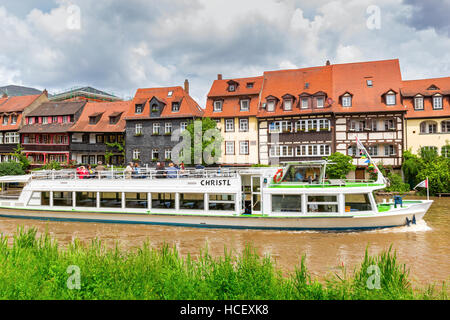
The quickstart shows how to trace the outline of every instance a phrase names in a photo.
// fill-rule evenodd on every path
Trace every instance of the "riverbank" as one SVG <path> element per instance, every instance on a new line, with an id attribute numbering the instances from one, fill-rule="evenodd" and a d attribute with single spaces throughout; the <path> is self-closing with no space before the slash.
<path id="1" fill-rule="evenodd" d="M 258 255 L 253 248 L 247 246 L 241 255 L 225 251 L 222 257 L 213 257 L 205 250 L 194 259 L 190 254 L 183 258 L 176 249 L 165 245 L 158 249 L 153 248 L 147 243 L 136 249 L 124 251 L 118 248 L 107 248 L 99 241 L 94 241 L 89 245 L 84 245 L 77 239 L 64 249 L 60 248 L 55 240 L 47 234 L 37 237 L 35 228 L 26 230 L 20 228 L 11 239 L 3 235 L 0 239 L 0 299 L 180 299 L 184 300 L 209 299 L 227 300 L 232 299 L 321 299 L 447 299 L 446 288 L 434 287 L 413 288 L 409 279 L 409 272 L 406 266 L 398 263 L 394 252 L 390 249 L 374 256 L 366 254 L 363 260 L 350 276 L 344 268 L 324 281 L 319 282 L 312 277 L 307 268 L 304 257 L 294 271 L 284 276 L 271 257 Z M 380 276 L 376 276 L 377 269 Z"/>

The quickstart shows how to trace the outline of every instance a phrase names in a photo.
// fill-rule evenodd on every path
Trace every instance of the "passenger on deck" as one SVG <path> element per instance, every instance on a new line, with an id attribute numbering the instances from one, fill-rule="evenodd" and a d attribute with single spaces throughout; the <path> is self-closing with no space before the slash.
<path id="1" fill-rule="evenodd" d="M 156 169 L 156 178 L 165 178 L 166 176 L 165 168 L 163 164 L 161 162 L 157 162 Z"/>
<path id="2" fill-rule="evenodd" d="M 132 174 L 133 170 L 133 162 L 130 162 L 126 168 L 125 168 L 124 172 L 125 174 L 125 178 L 127 179 L 131 179 Z"/>
<path id="3" fill-rule="evenodd" d="M 295 175 L 295 181 L 303 181 L 304 177 L 303 175 L 302 175 L 300 170 L 298 170 Z"/>
<path id="4" fill-rule="evenodd" d="M 178 170 L 174 165 L 173 163 L 170 163 L 168 169 L 166 170 L 167 174 L 167 178 L 177 178 L 177 174 Z"/>

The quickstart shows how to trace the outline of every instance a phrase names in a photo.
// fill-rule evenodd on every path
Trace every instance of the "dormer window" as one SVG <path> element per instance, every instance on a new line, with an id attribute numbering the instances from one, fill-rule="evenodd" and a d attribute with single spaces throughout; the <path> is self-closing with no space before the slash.
<path id="1" fill-rule="evenodd" d="M 268 100 L 267 103 L 267 110 L 268 112 L 272 112 L 275 111 L 275 100 Z"/>
<path id="2" fill-rule="evenodd" d="M 28 117 L 28 124 L 33 124 L 33 119 L 35 118 L 31 117 Z"/>
<path id="3" fill-rule="evenodd" d="M 136 104 L 135 107 L 135 113 L 137 114 L 141 114 L 143 111 L 143 107 L 145 107 L 141 104 Z"/>
<path id="4" fill-rule="evenodd" d="M 234 92 L 236 88 L 234 84 L 230 84 L 228 88 L 228 89 L 230 92 Z"/>
<path id="5" fill-rule="evenodd" d="M 112 124 L 116 124 L 118 122 L 118 118 L 120 117 L 114 116 L 110 116 L 109 119 L 109 123 Z"/>
<path id="6" fill-rule="evenodd" d="M 309 103 L 308 98 L 302 98 L 301 101 L 301 109 L 307 109 L 309 107 Z"/>
<path id="7" fill-rule="evenodd" d="M 254 83 L 252 82 L 250 82 L 246 84 L 246 87 L 249 88 L 253 88 L 254 87 Z"/>
<path id="8" fill-rule="evenodd" d="M 287 99 L 285 100 L 284 101 L 284 110 L 287 111 L 291 111 L 292 109 L 292 99 Z"/>
<path id="9" fill-rule="evenodd" d="M 172 97 L 173 93 L 173 91 L 169 91 L 168 93 L 168 97 Z"/>
<path id="10" fill-rule="evenodd" d="M 352 96 L 348 93 L 346 93 L 346 94 L 342 96 L 342 106 L 345 107 L 351 107 L 352 105 Z"/>
<path id="11" fill-rule="evenodd" d="M 180 103 L 178 102 L 173 102 L 172 105 L 172 112 L 179 112 L 180 108 Z"/>
<path id="12" fill-rule="evenodd" d="M 396 95 L 393 91 L 389 91 L 386 95 L 386 104 L 389 105 L 395 105 L 396 103 Z"/>
<path id="13" fill-rule="evenodd" d="M 16 124 L 17 120 L 17 115 L 12 115 L 11 118 L 11 124 Z"/>
<path id="14" fill-rule="evenodd" d="M 433 96 L 433 109 L 442 109 L 443 107 L 442 100 L 442 96 L 440 94 L 436 94 L 438 95 Z"/>
<path id="15" fill-rule="evenodd" d="M 419 95 L 414 98 L 414 109 L 419 110 L 423 110 L 424 108 L 424 100 L 423 96 Z"/>
<path id="16" fill-rule="evenodd" d="M 158 112 L 158 105 L 157 104 L 153 104 L 151 108 L 151 112 Z"/>
<path id="17" fill-rule="evenodd" d="M 97 117 L 95 116 L 90 116 L 89 119 L 89 124 L 90 124 L 92 125 L 97 123 Z"/>
<path id="18" fill-rule="evenodd" d="M 249 111 L 249 105 L 250 101 L 249 99 L 245 99 L 240 101 L 240 111 Z"/>
<path id="19" fill-rule="evenodd" d="M 222 101 L 214 101 L 214 112 L 221 112 L 222 110 Z"/>
<path id="20" fill-rule="evenodd" d="M 323 108 L 324 106 L 324 99 L 323 97 L 319 97 L 318 99 L 317 97 L 317 108 Z"/>

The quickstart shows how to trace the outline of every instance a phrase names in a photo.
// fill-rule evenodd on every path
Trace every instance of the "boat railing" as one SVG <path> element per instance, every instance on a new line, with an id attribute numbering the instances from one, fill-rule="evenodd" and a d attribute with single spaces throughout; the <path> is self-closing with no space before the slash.
<path id="1" fill-rule="evenodd" d="M 32 179 L 47 180 L 61 180 L 84 179 L 177 179 L 196 178 L 200 179 L 217 178 L 235 178 L 239 175 L 239 171 L 234 169 L 211 169 L 207 168 L 203 169 L 193 169 L 177 170 L 171 169 L 157 170 L 153 168 L 141 168 L 137 171 L 127 172 L 126 170 L 114 169 L 109 170 L 95 171 L 91 174 L 84 172 L 78 172 L 74 169 L 56 170 L 45 170 L 37 171 L 32 173 Z"/>
<path id="2" fill-rule="evenodd" d="M 305 180 L 306 181 L 293 181 L 283 182 L 283 184 L 302 185 L 311 185 L 327 187 L 328 186 L 343 186 L 341 187 L 352 185 L 368 186 L 371 184 L 375 183 L 375 180 L 353 179 L 324 179 L 321 181 L 313 180 L 309 181 Z"/>

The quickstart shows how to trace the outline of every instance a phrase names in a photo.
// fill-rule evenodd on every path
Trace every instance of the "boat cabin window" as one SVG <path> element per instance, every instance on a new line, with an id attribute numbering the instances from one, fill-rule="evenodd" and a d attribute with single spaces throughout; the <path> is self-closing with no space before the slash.
<path id="1" fill-rule="evenodd" d="M 76 206 L 79 207 L 96 207 L 96 192 L 76 192 Z"/>
<path id="2" fill-rule="evenodd" d="M 301 195 L 272 195 L 272 212 L 284 212 L 282 213 L 289 212 L 299 213 L 302 211 L 301 200 Z"/>
<path id="3" fill-rule="evenodd" d="M 337 196 L 333 195 L 308 195 L 307 198 L 308 198 L 307 209 L 308 213 L 315 213 L 315 212 L 319 213 L 324 212 L 338 212 L 338 203 Z"/>
<path id="4" fill-rule="evenodd" d="M 152 208 L 155 209 L 175 209 L 175 193 L 153 193 L 151 194 L 152 200 Z"/>
<path id="5" fill-rule="evenodd" d="M 148 208 L 148 206 L 147 193 L 125 193 L 125 207 L 128 208 L 144 208 L 142 209 Z"/>
<path id="6" fill-rule="evenodd" d="M 181 209 L 186 209 L 190 210 L 195 209 L 199 209 L 203 210 L 204 208 L 204 194 L 202 193 L 187 193 L 185 194 L 180 194 L 179 203 L 180 210 Z"/>
<path id="7" fill-rule="evenodd" d="M 101 192 L 100 195 L 100 207 L 115 208 L 121 208 L 122 198 L 122 193 L 120 192 Z"/>
<path id="8" fill-rule="evenodd" d="M 53 192 L 53 205 L 56 206 L 68 206 L 72 207 L 73 205 L 72 192 L 55 192 L 57 191 Z M 45 193 L 50 193 L 48 192 L 42 192 Z"/>
<path id="9" fill-rule="evenodd" d="M 308 167 L 297 165 L 293 165 L 288 168 L 288 171 L 284 177 L 283 181 L 286 182 L 301 182 L 318 183 L 320 175 L 320 168 Z"/>
<path id="10" fill-rule="evenodd" d="M 50 192 L 46 191 L 48 192 L 41 192 L 41 205 L 44 205 L 49 206 L 50 204 Z"/>
<path id="11" fill-rule="evenodd" d="M 345 194 L 345 212 L 366 211 L 371 211 L 372 207 L 369 196 L 368 194 Z"/>
<path id="12" fill-rule="evenodd" d="M 231 211 L 235 211 L 235 195 L 233 194 L 209 194 L 209 210 Z"/>

